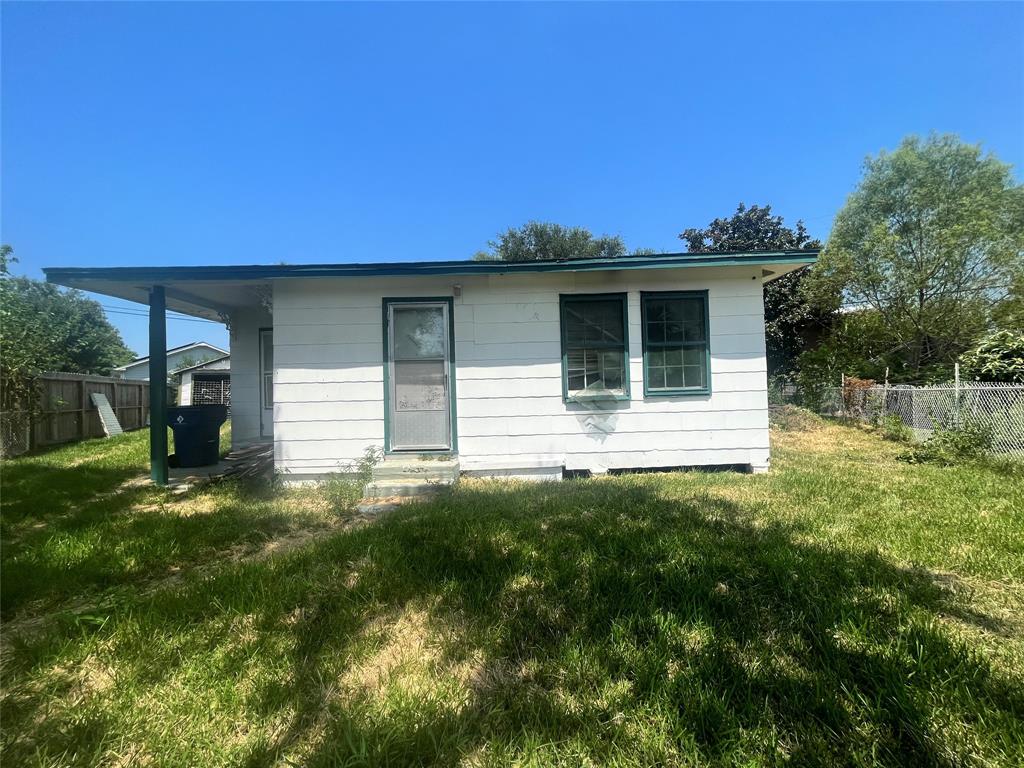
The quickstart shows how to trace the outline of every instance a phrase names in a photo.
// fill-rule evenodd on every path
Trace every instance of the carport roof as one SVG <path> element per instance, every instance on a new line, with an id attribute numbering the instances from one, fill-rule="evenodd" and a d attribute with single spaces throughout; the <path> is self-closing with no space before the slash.
<path id="1" fill-rule="evenodd" d="M 147 304 L 149 288 L 156 285 L 165 285 L 168 309 L 217 320 L 235 308 L 251 305 L 257 301 L 261 285 L 269 287 L 269 280 L 326 277 L 400 277 L 493 275 L 531 273 L 641 270 L 674 268 L 779 265 L 765 276 L 774 277 L 818 260 L 818 250 L 774 250 L 706 253 L 665 253 L 606 258 L 517 262 L 495 261 L 429 261 L 332 264 L 138 267 L 53 267 L 43 269 L 49 282 Z"/>

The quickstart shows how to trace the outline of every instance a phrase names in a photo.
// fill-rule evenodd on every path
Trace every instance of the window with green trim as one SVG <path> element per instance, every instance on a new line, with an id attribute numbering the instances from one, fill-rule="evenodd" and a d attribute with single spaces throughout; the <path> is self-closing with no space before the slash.
<path id="1" fill-rule="evenodd" d="M 603 294 L 599 295 L 562 295 L 561 300 L 562 355 L 563 369 L 563 393 L 566 398 L 607 397 L 625 400 L 629 395 L 627 372 L 628 368 L 626 302 L 626 294 Z"/>
<path id="2" fill-rule="evenodd" d="M 701 394 L 710 392 L 708 328 L 708 298 L 706 292 L 676 292 L 672 293 L 643 293 L 641 297 L 643 336 L 645 395 L 690 394 Z"/>

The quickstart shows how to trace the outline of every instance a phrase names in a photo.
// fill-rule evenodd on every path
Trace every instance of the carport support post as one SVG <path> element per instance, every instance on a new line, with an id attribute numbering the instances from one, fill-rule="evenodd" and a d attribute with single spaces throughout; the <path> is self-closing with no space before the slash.
<path id="1" fill-rule="evenodd" d="M 166 308 L 164 286 L 154 286 L 150 289 L 149 312 L 150 450 L 151 478 L 156 485 L 167 485 L 168 479 L 167 408 Z"/>

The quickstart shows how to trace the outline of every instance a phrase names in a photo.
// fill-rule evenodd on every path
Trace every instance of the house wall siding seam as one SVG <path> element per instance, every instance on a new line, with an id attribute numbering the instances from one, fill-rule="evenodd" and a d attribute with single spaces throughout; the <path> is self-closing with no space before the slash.
<path id="1" fill-rule="evenodd" d="M 768 463 L 767 386 L 761 270 L 746 266 L 703 270 L 689 269 L 610 273 L 571 273 L 415 279 L 392 278 L 281 280 L 274 283 L 275 409 L 275 458 L 277 469 L 300 476 L 350 467 L 368 447 L 384 445 L 381 298 L 452 295 L 453 284 L 461 284 L 461 295 L 454 300 L 459 455 L 463 469 L 505 463 L 510 469 L 538 460 L 563 462 L 567 468 L 600 471 L 611 468 L 700 464 L 749 464 L 762 467 Z M 632 399 L 605 407 L 564 403 L 561 396 L 560 293 L 627 293 L 629 364 Z M 666 290 L 708 290 L 709 298 L 712 395 L 644 398 L 639 293 Z M 236 361 L 233 330 L 232 385 L 234 394 Z M 258 393 L 247 399 L 258 409 Z"/>

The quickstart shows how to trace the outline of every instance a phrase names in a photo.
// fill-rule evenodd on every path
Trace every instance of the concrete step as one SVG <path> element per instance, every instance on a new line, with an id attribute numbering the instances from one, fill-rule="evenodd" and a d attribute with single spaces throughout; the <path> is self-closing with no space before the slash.
<path id="1" fill-rule="evenodd" d="M 367 499 L 433 495 L 450 486 L 453 481 L 429 481 L 418 478 L 416 479 L 389 479 L 373 480 L 365 486 L 363 496 Z"/>
<path id="2" fill-rule="evenodd" d="M 399 460 L 387 459 L 374 466 L 372 473 L 374 481 L 380 480 L 403 479 L 447 482 L 451 482 L 457 479 L 459 475 L 459 464 L 457 460 L 411 460 L 407 459 Z"/>

